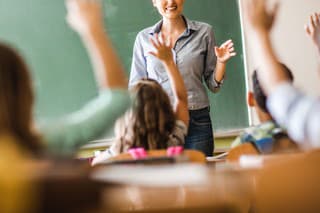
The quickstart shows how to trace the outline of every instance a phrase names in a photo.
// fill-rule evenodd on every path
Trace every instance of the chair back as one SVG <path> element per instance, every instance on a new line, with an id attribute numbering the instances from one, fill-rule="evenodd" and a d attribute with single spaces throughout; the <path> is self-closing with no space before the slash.
<path id="1" fill-rule="evenodd" d="M 259 153 L 255 146 L 251 143 L 244 143 L 240 145 L 231 149 L 229 152 L 227 157 L 226 160 L 230 162 L 236 162 L 240 160 L 241 155 L 259 155 Z"/>
<path id="2" fill-rule="evenodd" d="M 176 161 L 174 159 L 167 156 L 167 150 L 163 149 L 159 150 L 151 150 L 147 151 L 147 158 L 139 160 L 135 160 L 129 153 L 122 153 L 114 157 L 110 158 L 110 162 L 117 163 L 122 163 L 120 162 L 129 163 L 132 161 L 131 163 L 140 163 L 138 162 L 145 163 L 150 163 L 154 162 L 155 163 L 159 163 L 160 161 L 165 162 L 167 161 L 161 161 L 167 159 L 168 161 L 166 162 L 179 162 L 178 160 Z M 201 152 L 196 150 L 184 150 L 181 156 L 179 157 L 185 157 L 186 160 L 193 163 L 205 163 L 206 161 L 205 155 Z M 169 160 L 172 159 L 172 161 Z"/>

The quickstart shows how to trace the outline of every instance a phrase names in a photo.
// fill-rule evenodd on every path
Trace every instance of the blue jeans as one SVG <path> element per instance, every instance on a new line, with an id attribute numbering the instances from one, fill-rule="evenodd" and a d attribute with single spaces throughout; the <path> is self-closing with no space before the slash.
<path id="1" fill-rule="evenodd" d="M 213 133 L 210 115 L 209 112 L 210 112 L 209 108 L 203 108 L 205 109 L 195 110 L 189 110 L 190 120 L 189 125 L 188 134 L 185 139 L 185 146 L 184 144 L 185 149 L 193 149 L 201 151 L 207 156 L 212 156 L 213 154 L 214 146 L 214 142 Z"/>

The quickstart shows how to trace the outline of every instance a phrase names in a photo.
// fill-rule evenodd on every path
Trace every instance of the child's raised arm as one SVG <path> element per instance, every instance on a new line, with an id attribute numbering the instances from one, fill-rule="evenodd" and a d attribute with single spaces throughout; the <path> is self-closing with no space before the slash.
<path id="1" fill-rule="evenodd" d="M 96 0 L 67 0 L 66 4 L 68 11 L 67 20 L 70 26 L 77 32 L 78 32 L 83 42 L 87 49 L 93 66 L 96 79 L 100 88 L 100 89 L 109 88 L 127 88 L 127 79 L 122 65 L 120 62 L 104 29 L 103 15 L 100 2 Z"/>
<path id="2" fill-rule="evenodd" d="M 165 40 L 162 35 L 160 40 L 157 34 L 149 41 L 154 45 L 155 51 L 149 53 L 158 58 L 163 63 L 168 74 L 171 85 L 174 95 L 175 99 L 175 103 L 174 110 L 176 114 L 178 120 L 182 120 L 188 127 L 189 123 L 189 118 L 188 105 L 187 92 L 184 83 L 183 79 L 174 61 L 170 43 L 163 41 Z"/>
<path id="3" fill-rule="evenodd" d="M 309 21 L 305 26 L 305 28 L 306 32 L 316 46 L 318 50 L 318 51 L 320 55 L 320 13 L 314 13 L 309 16 Z"/>
<path id="4" fill-rule="evenodd" d="M 39 127 L 48 145 L 49 150 L 58 154 L 73 154 L 78 147 L 104 134 L 104 132 L 113 127 L 115 120 L 123 114 L 130 105 L 130 97 L 127 89 L 127 84 L 125 74 L 122 66 L 115 52 L 107 35 L 104 31 L 103 17 L 100 3 L 96 0 L 67 0 L 66 3 L 68 15 L 67 20 L 72 28 L 79 34 L 87 50 L 90 57 L 96 79 L 100 90 L 100 94 L 79 110 L 54 121 L 41 124 Z"/>

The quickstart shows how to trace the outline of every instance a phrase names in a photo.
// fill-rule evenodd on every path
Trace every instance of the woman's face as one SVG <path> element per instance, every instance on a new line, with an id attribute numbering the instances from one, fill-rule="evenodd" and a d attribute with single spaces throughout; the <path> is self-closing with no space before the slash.
<path id="1" fill-rule="evenodd" d="M 153 0 L 153 6 L 157 8 L 159 13 L 161 14 L 163 18 L 173 19 L 178 18 L 180 17 L 183 11 L 184 0 Z"/>

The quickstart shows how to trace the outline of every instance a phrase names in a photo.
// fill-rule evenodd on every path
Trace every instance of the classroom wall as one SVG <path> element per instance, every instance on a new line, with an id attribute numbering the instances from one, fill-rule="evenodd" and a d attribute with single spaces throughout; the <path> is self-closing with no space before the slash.
<path id="1" fill-rule="evenodd" d="M 316 50 L 304 31 L 304 24 L 307 22 L 309 14 L 316 11 L 320 12 L 320 0 L 279 0 L 280 6 L 276 23 L 272 32 L 272 41 L 277 54 L 281 61 L 286 64 L 292 70 L 295 77 L 295 85 L 308 93 L 314 95 L 320 95 L 320 66 Z M 250 76 L 252 71 L 256 65 L 252 59 L 252 54 L 251 47 L 246 46 L 247 66 L 249 71 L 247 76 Z M 253 123 L 256 124 L 257 120 L 256 114 L 252 112 Z M 250 39 L 250 35 L 246 34 L 245 39 L 246 41 Z M 250 84 L 250 78 L 249 80 L 249 86 Z"/>

